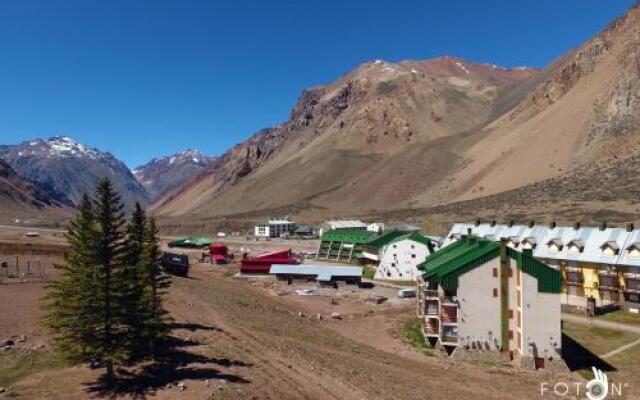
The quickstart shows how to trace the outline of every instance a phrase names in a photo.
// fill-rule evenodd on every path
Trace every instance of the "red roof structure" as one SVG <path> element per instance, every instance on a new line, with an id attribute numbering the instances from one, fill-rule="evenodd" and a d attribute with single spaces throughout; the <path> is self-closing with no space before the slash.
<path id="1" fill-rule="evenodd" d="M 255 257 L 245 257 L 242 259 L 240 269 L 241 273 L 261 273 L 268 274 L 272 264 L 298 264 L 298 260 L 293 255 L 291 249 L 278 251 L 263 254 Z"/>

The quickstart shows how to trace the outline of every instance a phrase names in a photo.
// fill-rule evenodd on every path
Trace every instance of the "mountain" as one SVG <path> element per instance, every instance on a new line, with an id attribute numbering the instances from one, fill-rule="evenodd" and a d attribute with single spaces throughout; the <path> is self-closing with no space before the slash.
<path id="1" fill-rule="evenodd" d="M 51 199 L 48 195 L 17 174 L 8 163 L 0 158 L 0 218 L 4 219 L 9 218 L 13 219 L 27 216 L 46 215 L 44 214 L 57 215 L 62 215 L 67 210 L 64 206 Z"/>
<path id="2" fill-rule="evenodd" d="M 195 150 L 186 150 L 181 152 L 168 156 L 153 159 L 149 162 L 133 170 L 133 174 L 138 181 L 145 189 L 151 201 L 156 200 L 177 187 L 185 184 L 196 176 L 216 158 L 207 156 Z"/>
<path id="3" fill-rule="evenodd" d="M 0 146 L 0 158 L 4 159 L 22 177 L 48 192 L 57 201 L 62 203 L 77 204 L 83 193 L 92 194 L 98 181 L 103 177 L 109 177 L 120 194 L 127 210 L 131 209 L 136 201 L 147 203 L 148 197 L 144 189 L 137 181 L 126 165 L 109 153 L 105 153 L 77 142 L 67 136 L 59 136 L 46 139 L 37 139 L 21 143 L 17 145 L 8 145 Z"/>
<path id="4" fill-rule="evenodd" d="M 455 57 L 444 57 L 428 61 L 406 61 L 395 63 L 377 60 L 363 64 L 330 84 L 314 87 L 304 91 L 285 124 L 260 131 L 248 140 L 231 149 L 210 165 L 198 180 L 166 197 L 155 206 L 160 215 L 227 215 L 248 212 L 273 212 L 279 208 L 296 209 L 321 209 L 330 212 L 350 213 L 373 208 L 383 209 L 420 193 L 438 182 L 445 172 L 456 166 L 459 158 L 452 150 L 454 145 L 464 140 L 472 132 L 490 121 L 497 107 L 502 107 L 501 99 L 513 91 L 517 83 L 534 74 L 536 70 L 529 68 L 506 69 L 491 65 L 473 63 Z"/>
<path id="5" fill-rule="evenodd" d="M 640 184 L 640 179 L 630 172 L 637 163 L 640 146 L 640 8 L 635 6 L 597 35 L 540 71 L 530 68 L 501 68 L 448 56 L 428 61 L 407 61 L 393 63 L 377 60 L 359 66 L 334 82 L 304 90 L 285 124 L 263 130 L 218 158 L 191 184 L 174 191 L 155 204 L 157 214 L 186 224 L 225 219 L 255 219 L 270 215 L 296 215 L 300 220 L 352 215 L 382 216 L 422 214 L 423 218 L 452 211 L 459 217 L 466 211 L 489 217 L 514 216 L 522 218 L 563 214 L 633 219 L 640 211 L 629 195 L 615 198 L 605 192 L 619 184 L 630 189 Z"/>

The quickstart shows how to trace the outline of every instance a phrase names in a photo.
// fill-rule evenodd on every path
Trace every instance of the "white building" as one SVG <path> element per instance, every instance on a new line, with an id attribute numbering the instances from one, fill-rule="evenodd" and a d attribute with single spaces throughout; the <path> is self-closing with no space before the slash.
<path id="1" fill-rule="evenodd" d="M 330 220 L 320 225 L 319 235 L 322 236 L 323 233 L 336 230 L 366 231 L 368 225 L 359 220 Z"/>
<path id="2" fill-rule="evenodd" d="M 361 258 L 368 263 L 376 266 L 375 279 L 398 280 L 415 280 L 421 274 L 417 267 L 420 263 L 424 262 L 425 258 L 435 250 L 435 243 L 426 237 L 416 232 L 390 231 L 372 240 L 364 245 Z"/>
<path id="3" fill-rule="evenodd" d="M 430 256 L 420 267 L 424 272 L 422 285 L 418 295 L 418 316 L 424 319 L 424 334 L 431 343 L 442 347 L 450 354 L 461 348 L 471 351 L 485 351 L 490 350 L 508 352 L 519 366 L 542 368 L 561 359 L 561 302 L 562 276 L 558 271 L 533 259 L 529 251 L 522 253 L 502 243 L 463 234 L 456 242 Z"/>
<path id="4" fill-rule="evenodd" d="M 259 224 L 255 226 L 254 231 L 254 235 L 257 237 L 270 237 L 272 238 L 290 234 L 292 232 L 296 229 L 296 224 L 291 220 L 287 217 L 277 218 L 270 219 L 267 223 L 263 224 Z"/>

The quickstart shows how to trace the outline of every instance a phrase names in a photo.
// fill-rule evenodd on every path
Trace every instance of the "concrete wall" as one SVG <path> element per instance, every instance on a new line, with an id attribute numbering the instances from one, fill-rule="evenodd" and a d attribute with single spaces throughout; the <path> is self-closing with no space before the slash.
<path id="1" fill-rule="evenodd" d="M 560 294 L 542 293 L 538 292 L 538 284 L 537 279 L 529 275 L 522 273 L 522 327 L 523 355 L 542 357 L 548 359 L 549 357 L 560 358 L 559 350 L 561 346 L 561 311 Z"/>
<path id="2" fill-rule="evenodd" d="M 382 279 L 397 280 L 414 280 L 420 274 L 416 266 L 423 262 L 429 253 L 427 245 L 410 240 L 402 240 L 385 246 L 380 252 L 380 261 L 374 278 Z"/>
<path id="3" fill-rule="evenodd" d="M 458 313 L 458 327 L 459 343 L 465 345 L 480 344 L 483 348 L 487 346 L 492 350 L 497 350 L 501 345 L 501 325 L 500 286 L 499 278 L 493 276 L 493 268 L 500 269 L 500 261 L 498 257 L 488 262 L 459 277 L 459 285 L 457 294 L 459 306 Z M 493 296 L 493 289 L 498 290 L 498 297 Z"/>

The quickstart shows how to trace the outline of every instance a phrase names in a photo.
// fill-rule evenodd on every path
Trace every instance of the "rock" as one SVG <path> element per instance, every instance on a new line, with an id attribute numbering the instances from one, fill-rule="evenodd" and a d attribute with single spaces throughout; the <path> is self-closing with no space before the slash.
<path id="1" fill-rule="evenodd" d="M 4 393 L 6 390 L 4 387 L 0 387 L 0 393 Z"/>
<path id="2" fill-rule="evenodd" d="M 180 390 L 184 391 L 186 388 L 185 384 L 183 382 L 179 382 L 177 385 L 177 386 Z"/>
<path id="3" fill-rule="evenodd" d="M 34 350 L 38 350 L 46 348 L 44 344 L 40 344 L 35 346 L 34 346 L 30 349 Z"/>
<path id="4" fill-rule="evenodd" d="M 316 316 L 316 317 L 318 320 L 322 320 L 323 318 L 322 314 L 318 313 Z"/>
<path id="5" fill-rule="evenodd" d="M 298 317 L 302 318 L 306 317 L 305 316 L 303 312 L 299 312 L 298 315 Z"/>
<path id="6" fill-rule="evenodd" d="M 18 342 L 25 342 L 27 340 L 26 335 L 22 335 L 20 336 L 15 340 Z"/>
<path id="7" fill-rule="evenodd" d="M 12 346 L 16 343 L 13 340 L 9 339 L 8 340 L 0 341 L 0 347 L 3 347 Z"/>
<path id="8" fill-rule="evenodd" d="M 336 312 L 335 312 L 331 314 L 331 317 L 332 319 L 341 320 L 342 318 L 341 314 L 340 314 Z"/>

